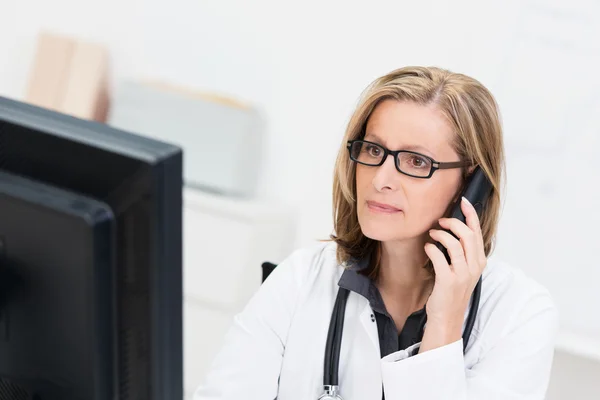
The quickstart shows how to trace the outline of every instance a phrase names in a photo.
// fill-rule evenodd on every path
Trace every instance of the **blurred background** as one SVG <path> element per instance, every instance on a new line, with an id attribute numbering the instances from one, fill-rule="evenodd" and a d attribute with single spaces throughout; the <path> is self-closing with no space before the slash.
<path id="1" fill-rule="evenodd" d="M 504 206 L 495 256 L 522 269 L 550 290 L 561 312 L 561 327 L 548 399 L 600 399 L 600 270 L 597 253 L 600 219 L 600 167 L 597 160 L 600 148 L 600 3 L 595 0 L 418 1 L 359 1 L 189 0 L 2 0 L 2 23 L 0 27 L 0 94 L 180 145 L 184 148 L 185 393 L 189 399 L 219 348 L 224 331 L 260 283 L 262 261 L 280 262 L 294 249 L 328 237 L 332 231 L 331 192 L 334 162 L 349 117 L 363 89 L 375 78 L 404 65 L 435 65 L 468 74 L 483 82 L 498 99 L 503 119 L 508 168 Z"/>

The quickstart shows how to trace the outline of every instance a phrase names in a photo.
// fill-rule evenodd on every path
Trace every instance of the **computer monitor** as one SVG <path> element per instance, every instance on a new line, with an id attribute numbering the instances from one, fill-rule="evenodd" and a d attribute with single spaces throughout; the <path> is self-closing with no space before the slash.
<path id="1" fill-rule="evenodd" d="M 183 399 L 182 306 L 182 150 L 175 146 L 112 128 L 104 124 L 82 120 L 0 96 L 0 399 L 71 400 L 164 400 Z"/>

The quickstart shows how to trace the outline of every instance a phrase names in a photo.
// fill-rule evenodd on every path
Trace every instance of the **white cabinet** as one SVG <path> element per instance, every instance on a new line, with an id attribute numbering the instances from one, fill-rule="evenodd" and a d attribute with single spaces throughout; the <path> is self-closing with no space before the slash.
<path id="1" fill-rule="evenodd" d="M 190 399 L 194 391 L 206 373 L 222 342 L 223 337 L 230 325 L 235 314 L 240 311 L 260 285 L 262 276 L 261 263 L 265 261 L 280 262 L 293 250 L 295 227 L 293 216 L 289 211 L 276 206 L 204 193 L 193 189 L 185 188 L 183 198 L 184 203 L 183 216 L 184 352 L 184 385 L 186 399 Z"/>
<path id="2" fill-rule="evenodd" d="M 183 373 L 184 383 L 184 394 L 186 400 L 190 400 L 194 392 L 201 380 L 207 372 L 211 362 L 214 358 L 222 345 L 224 336 L 231 323 L 233 315 L 232 312 L 227 312 L 196 302 L 187 298 L 184 304 L 184 369 Z"/>

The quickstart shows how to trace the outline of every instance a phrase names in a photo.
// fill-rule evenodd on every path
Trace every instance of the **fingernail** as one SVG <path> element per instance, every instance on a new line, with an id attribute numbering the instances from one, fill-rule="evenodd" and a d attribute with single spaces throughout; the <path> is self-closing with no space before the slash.
<path id="1" fill-rule="evenodd" d="M 462 200 L 468 204 L 471 204 L 467 199 L 466 197 L 462 196 Z"/>

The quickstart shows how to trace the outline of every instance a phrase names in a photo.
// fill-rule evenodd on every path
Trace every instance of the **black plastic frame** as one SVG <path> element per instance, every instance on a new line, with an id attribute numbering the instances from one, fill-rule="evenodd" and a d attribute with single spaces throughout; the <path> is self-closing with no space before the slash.
<path id="1" fill-rule="evenodd" d="M 451 162 L 439 162 L 428 156 L 417 152 L 406 150 L 390 150 L 378 143 L 360 139 L 361 140 L 351 140 L 347 142 L 347 147 L 349 154 L 351 160 L 360 164 L 370 166 L 381 166 L 391 154 L 394 158 L 394 164 L 397 171 L 405 175 L 422 179 L 429 179 L 437 169 L 449 169 L 463 167 L 472 165 L 468 162 L 463 161 Z M 420 176 L 407 173 L 401 170 L 398 165 L 398 154 L 413 154 L 428 159 L 431 163 L 431 168 L 427 176 Z M 375 164 L 361 162 L 352 157 L 352 147 L 356 143 L 361 143 L 373 145 L 379 147 L 384 153 L 384 155 L 379 163 Z"/>

